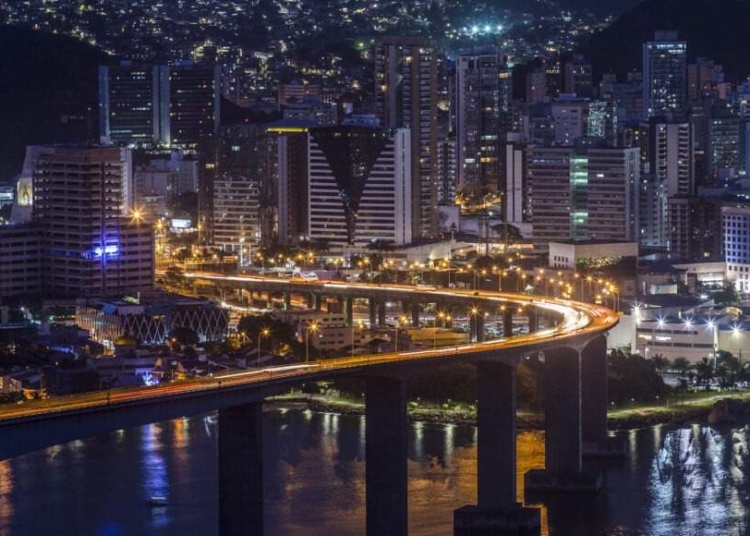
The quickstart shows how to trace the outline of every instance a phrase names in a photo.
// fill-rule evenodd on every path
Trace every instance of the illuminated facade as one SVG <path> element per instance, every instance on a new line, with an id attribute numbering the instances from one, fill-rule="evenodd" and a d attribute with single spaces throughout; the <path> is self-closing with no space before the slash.
<path id="1" fill-rule="evenodd" d="M 656 32 L 654 40 L 643 43 L 643 112 L 644 118 L 685 112 L 687 103 L 687 42 L 678 39 L 676 32 Z"/>

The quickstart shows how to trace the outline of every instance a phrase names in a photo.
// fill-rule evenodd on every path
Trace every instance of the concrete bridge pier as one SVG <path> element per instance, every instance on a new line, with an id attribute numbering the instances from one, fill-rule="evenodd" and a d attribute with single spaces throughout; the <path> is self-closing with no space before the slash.
<path id="1" fill-rule="evenodd" d="M 503 335 L 506 339 L 513 335 L 512 331 L 513 325 L 513 313 L 511 307 L 506 307 L 503 313 Z"/>
<path id="2" fill-rule="evenodd" d="M 528 313 L 529 333 L 535 332 L 539 330 L 539 311 L 535 307 L 531 306 L 528 309 Z"/>
<path id="3" fill-rule="evenodd" d="M 484 312 L 480 311 L 476 316 L 475 320 L 476 328 L 476 342 L 484 342 L 486 338 L 486 331 L 485 327 L 486 319 Z"/>
<path id="4" fill-rule="evenodd" d="M 420 304 L 414 301 L 411 305 L 411 326 L 416 328 L 420 327 L 420 312 L 421 314 Z"/>
<path id="5" fill-rule="evenodd" d="M 219 501 L 219 536 L 260 536 L 264 535 L 263 514 L 263 439 L 262 402 L 256 402 L 219 410 L 218 417 L 219 430 L 218 445 Z"/>
<path id="6" fill-rule="evenodd" d="M 317 294 L 314 294 L 314 307 L 315 311 L 320 311 L 322 308 L 323 296 L 320 294 L 315 293 Z"/>
<path id="7" fill-rule="evenodd" d="M 366 381 L 366 444 L 365 448 L 366 464 L 366 536 L 408 536 L 408 483 L 407 464 L 408 448 L 407 399 L 406 384 L 403 380 L 387 377 L 368 377 Z"/>
<path id="8" fill-rule="evenodd" d="M 353 309 L 354 311 L 354 297 L 347 296 L 344 300 L 345 326 L 352 326 L 354 322 Z"/>
<path id="9" fill-rule="evenodd" d="M 315 309 L 316 301 L 316 295 L 313 293 L 308 293 L 307 296 L 307 309 Z"/>
<path id="10" fill-rule="evenodd" d="M 381 327 L 386 327 L 386 302 L 381 300 L 378 304 L 377 308 L 378 326 Z"/>
<path id="11" fill-rule="evenodd" d="M 369 319 L 370 329 L 373 329 L 375 327 L 377 319 L 378 303 L 375 298 L 369 298 Z"/>
<path id="12" fill-rule="evenodd" d="M 582 465 L 581 368 L 581 358 L 578 349 L 566 347 L 560 347 L 545 351 L 544 385 L 545 393 L 545 469 L 528 471 L 525 476 L 525 487 L 527 492 L 562 491 L 570 492 L 585 491 L 595 491 L 600 489 L 602 482 L 600 473 L 584 473 Z"/>
<path id="13" fill-rule="evenodd" d="M 607 382 L 607 355 L 606 338 L 602 336 L 597 336 L 586 345 L 581 352 L 582 400 L 582 426 L 583 456 L 587 458 L 623 458 L 626 454 L 626 447 L 624 442 L 609 436 L 607 426 L 608 393 Z"/>
<path id="14" fill-rule="evenodd" d="M 284 292 L 283 293 L 283 309 L 286 310 L 290 310 L 291 308 L 291 301 L 292 293 L 288 291 Z"/>
<path id="15" fill-rule="evenodd" d="M 535 508 L 525 508 L 517 502 L 516 489 L 516 365 L 488 361 L 477 363 L 477 424 L 478 430 L 477 459 L 477 492 L 478 504 L 465 506 L 454 512 L 454 536 L 507 535 L 538 535 L 540 531 L 540 511 Z"/>

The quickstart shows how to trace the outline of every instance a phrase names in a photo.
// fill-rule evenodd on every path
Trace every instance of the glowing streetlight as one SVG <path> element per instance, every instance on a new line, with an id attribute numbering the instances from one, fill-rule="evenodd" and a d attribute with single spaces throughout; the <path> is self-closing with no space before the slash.
<path id="1" fill-rule="evenodd" d="M 312 323 L 308 324 L 306 332 L 306 361 L 305 359 L 306 364 L 309 363 L 309 338 L 310 332 L 316 333 L 319 329 L 319 325 L 313 321 Z"/>
<path id="2" fill-rule="evenodd" d="M 259 332 L 258 337 L 258 349 L 257 362 L 257 366 L 260 367 L 261 363 L 260 361 L 261 357 L 261 341 L 263 337 L 269 337 L 271 333 L 269 328 L 264 328 Z"/>

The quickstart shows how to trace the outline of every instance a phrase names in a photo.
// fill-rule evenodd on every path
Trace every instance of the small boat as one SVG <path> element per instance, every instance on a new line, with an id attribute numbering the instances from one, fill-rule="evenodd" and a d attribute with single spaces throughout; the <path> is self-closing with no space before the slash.
<path id="1" fill-rule="evenodd" d="M 159 507 L 166 506 L 168 501 L 166 497 L 162 496 L 151 496 L 147 501 L 147 503 L 151 506 L 155 507 Z"/>

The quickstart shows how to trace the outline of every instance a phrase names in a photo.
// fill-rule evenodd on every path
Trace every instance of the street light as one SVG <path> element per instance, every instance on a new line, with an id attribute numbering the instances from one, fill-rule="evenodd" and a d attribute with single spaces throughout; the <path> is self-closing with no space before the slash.
<path id="1" fill-rule="evenodd" d="M 394 349 L 394 353 L 398 353 L 398 341 L 399 327 L 403 324 L 401 323 L 406 324 L 409 320 L 403 315 L 397 319 L 395 330 Z"/>
<path id="2" fill-rule="evenodd" d="M 308 324 L 306 332 L 306 364 L 309 363 L 309 335 L 311 331 L 317 333 L 319 326 L 317 323 L 313 322 Z"/>
<path id="3" fill-rule="evenodd" d="M 351 331 L 351 355 L 354 356 L 355 348 L 354 334 L 355 328 L 355 324 L 356 323 L 352 322 Z M 364 327 L 364 323 L 360 320 L 356 325 L 359 329 L 363 329 Z"/>
<path id="4" fill-rule="evenodd" d="M 264 328 L 259 332 L 258 337 L 258 349 L 257 362 L 257 366 L 260 367 L 261 363 L 260 364 L 261 348 L 261 343 L 262 337 L 266 337 L 270 336 L 270 332 L 271 333 L 269 328 Z"/>

